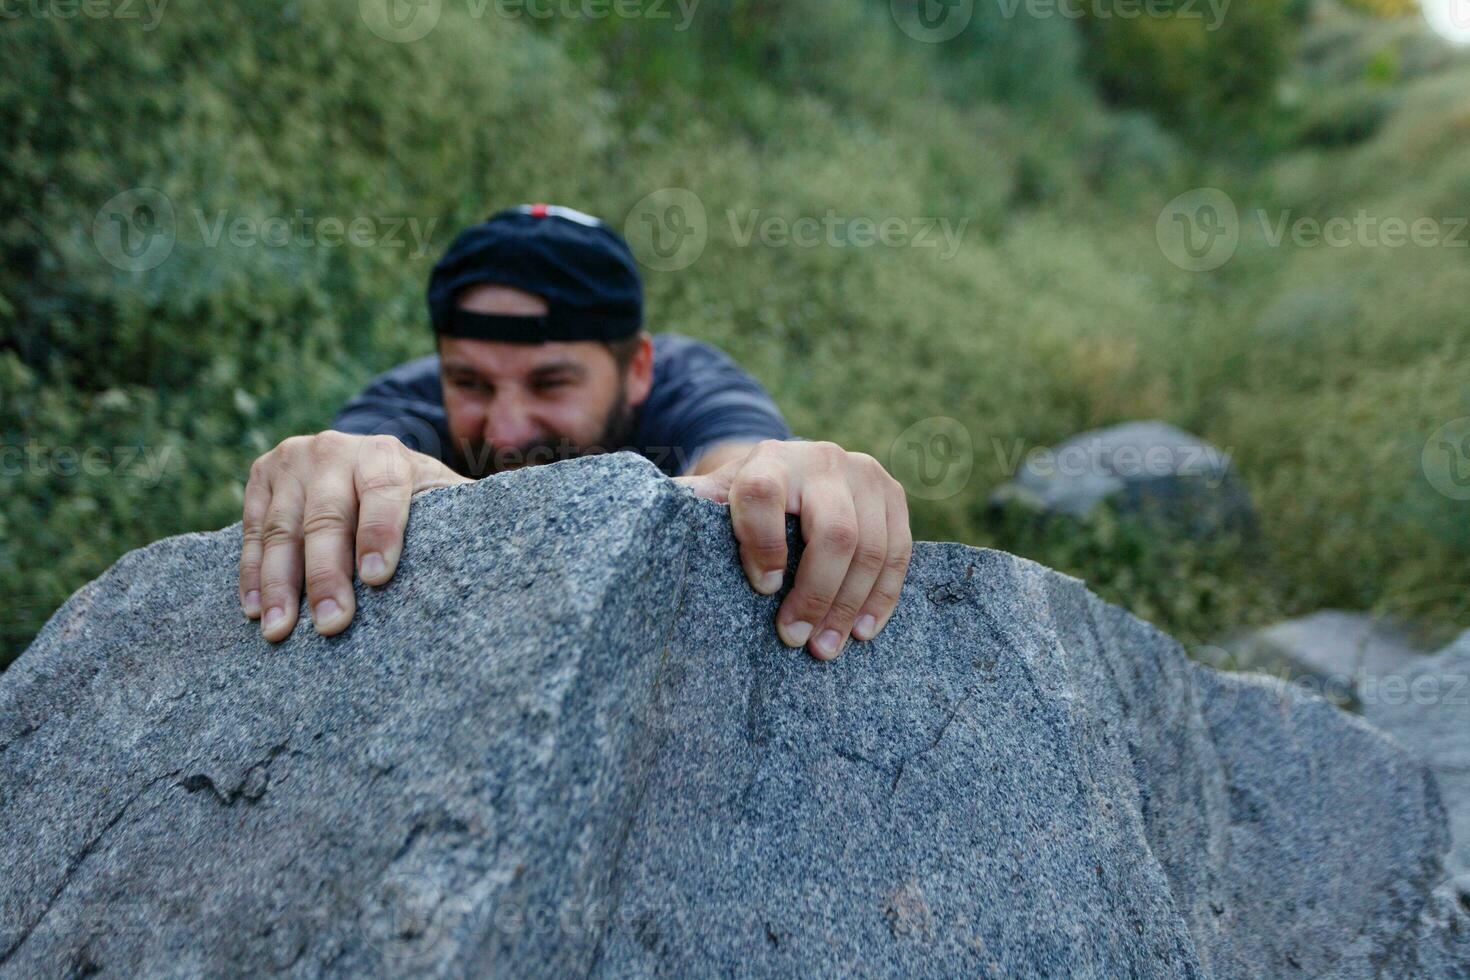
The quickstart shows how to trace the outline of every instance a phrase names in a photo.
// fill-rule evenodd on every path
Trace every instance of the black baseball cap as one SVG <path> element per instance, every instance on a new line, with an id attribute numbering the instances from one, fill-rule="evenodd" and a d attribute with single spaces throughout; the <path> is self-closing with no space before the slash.
<path id="1" fill-rule="evenodd" d="M 503 210 L 458 235 L 431 273 L 427 293 L 432 328 L 440 335 L 528 343 L 586 340 L 610 341 L 632 336 L 642 327 L 642 285 L 631 250 L 622 236 L 595 217 L 568 207 L 535 203 Z M 457 309 L 457 298 L 462 289 L 479 283 L 509 286 L 544 298 L 549 308 L 544 316 L 487 315 Z"/>

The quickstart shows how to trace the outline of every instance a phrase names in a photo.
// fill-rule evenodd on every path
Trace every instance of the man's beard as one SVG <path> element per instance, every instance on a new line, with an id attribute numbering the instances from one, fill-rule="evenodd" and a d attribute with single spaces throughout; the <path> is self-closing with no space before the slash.
<path id="1" fill-rule="evenodd" d="M 463 475 L 476 479 L 504 471 L 629 448 L 635 425 L 635 409 L 627 403 L 624 387 L 620 384 L 614 404 L 605 417 L 601 434 L 591 445 L 577 445 L 562 437 L 531 442 L 517 447 L 495 447 L 483 442 L 470 443 L 463 440 L 451 440 L 454 469 Z"/>

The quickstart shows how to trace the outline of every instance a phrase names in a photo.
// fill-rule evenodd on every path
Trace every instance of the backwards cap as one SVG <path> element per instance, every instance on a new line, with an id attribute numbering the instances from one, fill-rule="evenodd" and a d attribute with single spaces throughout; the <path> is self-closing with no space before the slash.
<path id="1" fill-rule="evenodd" d="M 642 326 L 642 287 L 633 256 L 625 240 L 600 220 L 575 209 L 535 203 L 501 211 L 459 234 L 433 269 L 426 294 L 432 324 L 437 334 L 475 339 L 531 343 L 586 340 L 611 341 L 634 335 Z M 464 288 L 478 284 L 506 285 L 544 298 L 549 308 L 544 316 L 487 315 L 458 309 L 457 297 Z"/>

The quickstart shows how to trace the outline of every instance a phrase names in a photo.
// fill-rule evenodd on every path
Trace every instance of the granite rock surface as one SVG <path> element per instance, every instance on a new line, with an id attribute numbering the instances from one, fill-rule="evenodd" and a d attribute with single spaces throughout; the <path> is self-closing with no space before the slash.
<path id="1" fill-rule="evenodd" d="M 826 664 L 781 646 L 772 624 L 778 601 L 745 585 L 724 508 L 695 498 L 644 461 L 622 454 L 555 464 L 425 494 L 414 500 L 402 566 L 389 586 L 359 589 L 357 620 L 342 636 L 322 639 L 305 625 L 274 647 L 238 611 L 235 584 L 240 528 L 170 539 L 130 554 L 67 602 L 0 682 L 0 976 L 491 976 L 817 975 L 1030 977 L 1463 977 L 1470 966 L 1466 909 L 1444 882 L 1449 836 L 1437 783 L 1410 751 L 1299 687 L 1196 667 L 1169 637 L 1093 596 L 1077 581 L 1000 552 L 921 543 L 897 613 L 881 636 Z"/>

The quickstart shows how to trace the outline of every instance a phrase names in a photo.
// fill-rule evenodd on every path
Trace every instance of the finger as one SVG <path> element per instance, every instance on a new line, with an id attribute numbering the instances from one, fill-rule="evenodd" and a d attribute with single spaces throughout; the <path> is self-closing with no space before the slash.
<path id="1" fill-rule="evenodd" d="M 267 640 L 275 642 L 285 638 L 294 628 L 298 617 L 302 562 L 301 526 L 305 499 L 304 489 L 294 474 L 276 474 L 272 482 L 272 496 L 262 528 L 263 555 L 261 565 L 262 633 Z"/>
<path id="2" fill-rule="evenodd" d="M 845 579 L 858 543 L 858 528 L 852 493 L 845 480 L 835 474 L 818 478 L 804 488 L 800 505 L 801 526 L 806 544 L 796 575 L 794 586 L 777 614 L 777 628 L 784 642 L 793 647 L 803 646 L 811 639 L 815 625 L 824 621 Z"/>
<path id="3" fill-rule="evenodd" d="M 747 461 L 731 479 L 729 491 L 732 530 L 739 545 L 741 564 L 753 589 L 765 596 L 779 591 L 783 583 L 787 559 L 786 522 L 790 475 L 783 464 L 774 458 L 757 455 Z"/>
<path id="4" fill-rule="evenodd" d="M 316 631 L 323 636 L 335 635 L 346 628 L 355 612 L 355 598 L 352 586 L 354 534 L 358 522 L 356 494 L 351 471 L 343 466 L 317 469 L 307 489 L 302 522 L 304 573 L 309 608 Z"/>
<path id="5" fill-rule="evenodd" d="M 886 625 L 897 605 L 912 556 L 912 539 L 906 497 L 902 487 L 895 482 L 885 496 L 887 520 L 888 546 L 883 568 L 854 624 L 853 635 L 862 640 L 868 640 L 877 635 Z"/>
<path id="6" fill-rule="evenodd" d="M 414 490 L 412 467 L 404 448 L 395 438 L 387 437 L 392 444 L 373 442 L 364 445 L 354 476 L 358 508 L 356 535 L 356 557 L 358 573 L 364 583 L 381 586 L 392 579 L 401 555 L 411 500 Z"/>
<path id="7" fill-rule="evenodd" d="M 858 486 L 852 494 L 859 536 L 847 573 L 824 620 L 817 625 L 811 641 L 812 652 L 821 659 L 833 659 L 841 653 L 851 634 L 854 622 L 884 567 L 889 542 L 886 524 L 886 500 L 881 486 L 875 483 L 870 486 Z"/>
<path id="8" fill-rule="evenodd" d="M 242 609 L 249 619 L 258 619 L 261 614 L 260 571 L 263 551 L 262 532 L 271 497 L 269 473 L 265 465 L 258 460 L 252 467 L 245 491 L 242 524 L 242 542 L 239 577 L 239 590 Z"/>

